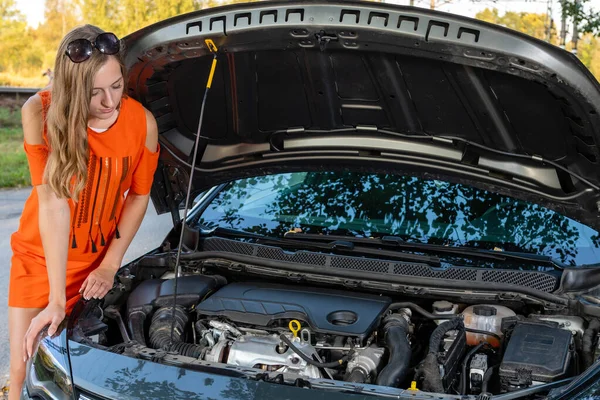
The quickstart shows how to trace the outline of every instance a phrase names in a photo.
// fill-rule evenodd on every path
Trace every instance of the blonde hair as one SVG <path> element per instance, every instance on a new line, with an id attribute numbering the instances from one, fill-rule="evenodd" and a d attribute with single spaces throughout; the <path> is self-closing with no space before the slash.
<path id="1" fill-rule="evenodd" d="M 106 55 L 94 48 L 90 58 L 80 63 L 74 63 L 65 55 L 68 44 L 77 39 L 86 39 L 93 43 L 98 35 L 105 32 L 99 28 L 91 25 L 85 25 L 76 28 L 65 35 L 60 44 L 55 62 L 54 75 L 51 92 L 51 102 L 48 110 L 46 122 L 50 151 L 44 175 L 44 180 L 59 198 L 70 198 L 76 201 L 87 182 L 88 174 L 89 149 L 87 135 L 87 123 L 89 115 L 89 109 L 95 76 L 99 69 L 108 61 L 109 57 L 115 57 L 121 66 L 121 71 L 125 79 L 126 75 L 121 51 L 114 55 Z"/>

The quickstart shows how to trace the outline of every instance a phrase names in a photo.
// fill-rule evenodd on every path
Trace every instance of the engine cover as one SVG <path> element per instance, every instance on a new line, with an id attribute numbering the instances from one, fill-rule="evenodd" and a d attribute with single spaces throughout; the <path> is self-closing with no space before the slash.
<path id="1" fill-rule="evenodd" d="M 196 307 L 199 315 L 224 317 L 232 321 L 256 326 L 267 327 L 277 319 L 298 319 L 308 323 L 314 332 L 366 338 L 377 325 L 380 317 L 392 300 L 383 296 L 356 294 L 335 290 L 261 283 L 232 283 L 222 288 Z"/>

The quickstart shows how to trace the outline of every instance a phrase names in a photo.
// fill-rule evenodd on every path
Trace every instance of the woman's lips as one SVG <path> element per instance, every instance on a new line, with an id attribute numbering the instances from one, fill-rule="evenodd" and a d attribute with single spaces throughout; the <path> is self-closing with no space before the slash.
<path id="1" fill-rule="evenodd" d="M 107 114 L 112 113 L 114 110 L 114 108 L 110 108 L 112 109 L 101 109 L 101 112 Z"/>

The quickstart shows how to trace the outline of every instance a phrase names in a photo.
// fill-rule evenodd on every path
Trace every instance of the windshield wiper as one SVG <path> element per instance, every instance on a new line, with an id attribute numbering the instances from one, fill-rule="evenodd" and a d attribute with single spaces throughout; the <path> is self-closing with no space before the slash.
<path id="1" fill-rule="evenodd" d="M 503 262 L 508 260 L 515 261 L 521 261 L 529 263 L 536 263 L 549 264 L 562 269 L 564 265 L 548 256 L 519 252 L 495 251 L 462 246 L 448 246 L 433 244 L 408 242 L 401 238 L 396 236 L 384 236 L 380 238 L 366 238 L 337 235 L 326 235 L 288 232 L 283 236 L 290 239 L 328 242 L 342 240 L 362 245 L 401 249 L 409 251 L 420 251 L 454 255 L 461 258 L 468 257 L 475 257 L 481 259 Z"/>
<path id="2" fill-rule="evenodd" d="M 379 259 L 385 259 L 409 262 L 422 263 L 435 267 L 441 267 L 441 260 L 436 256 L 421 255 L 399 252 L 397 248 L 392 251 L 388 250 L 377 249 L 367 246 L 357 246 L 358 243 L 353 241 L 354 238 L 342 236 L 336 237 L 336 239 L 326 241 L 324 244 L 322 240 L 309 240 L 305 237 L 301 237 L 301 241 L 295 238 L 283 237 L 273 237 L 231 229 L 218 227 L 208 231 L 202 231 L 203 235 L 213 235 L 237 238 L 244 238 L 255 239 L 258 244 L 273 245 L 282 247 L 306 250 L 325 250 L 337 253 L 344 253 L 354 255 L 358 254 L 375 256 Z"/>

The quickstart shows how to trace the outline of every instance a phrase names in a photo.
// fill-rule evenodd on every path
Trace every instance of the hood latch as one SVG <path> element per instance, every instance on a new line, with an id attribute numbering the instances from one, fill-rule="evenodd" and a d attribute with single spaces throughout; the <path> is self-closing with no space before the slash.
<path id="1" fill-rule="evenodd" d="M 337 35 L 335 34 L 327 33 L 323 30 L 315 34 L 315 36 L 319 44 L 320 50 L 323 51 L 325 50 L 330 41 L 337 41 L 338 39 Z"/>

